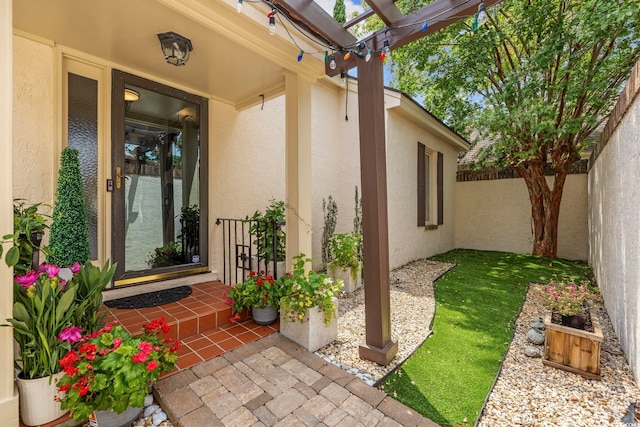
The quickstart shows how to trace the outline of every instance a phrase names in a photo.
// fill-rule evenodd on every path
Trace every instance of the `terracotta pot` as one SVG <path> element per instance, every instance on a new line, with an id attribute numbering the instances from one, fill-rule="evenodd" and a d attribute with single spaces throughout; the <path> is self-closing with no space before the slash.
<path id="1" fill-rule="evenodd" d="M 16 379 L 19 395 L 20 416 L 24 424 L 28 426 L 36 426 L 48 423 L 59 418 L 69 411 L 62 410 L 59 402 L 55 400 L 55 396 L 62 397 L 63 393 L 58 394 L 58 392 L 56 384 L 63 374 L 61 373 L 50 376 L 33 379 L 24 379 L 19 376 Z"/>

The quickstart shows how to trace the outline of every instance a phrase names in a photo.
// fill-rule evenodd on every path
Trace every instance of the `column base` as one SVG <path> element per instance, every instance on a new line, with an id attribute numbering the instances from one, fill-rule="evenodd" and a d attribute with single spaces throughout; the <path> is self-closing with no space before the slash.
<path id="1" fill-rule="evenodd" d="M 383 348 L 376 347 L 371 345 L 365 344 L 360 345 L 359 350 L 359 356 L 360 358 L 372 361 L 380 365 L 384 366 L 388 365 L 397 353 L 398 349 L 398 344 L 390 340 Z"/>

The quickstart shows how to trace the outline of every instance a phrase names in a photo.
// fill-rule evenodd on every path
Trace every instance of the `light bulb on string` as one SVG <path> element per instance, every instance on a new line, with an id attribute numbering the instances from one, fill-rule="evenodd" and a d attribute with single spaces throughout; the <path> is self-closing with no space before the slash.
<path id="1" fill-rule="evenodd" d="M 365 57 L 365 61 L 368 62 L 371 60 L 373 51 L 370 49 L 369 49 L 366 54 Z"/>
<path id="2" fill-rule="evenodd" d="M 243 5 L 243 0 L 238 0 L 236 7 L 237 13 L 241 13 Z"/>
<path id="3" fill-rule="evenodd" d="M 337 68 L 337 64 L 335 59 L 335 55 L 333 53 L 330 57 L 329 63 L 329 67 L 331 70 L 335 70 Z"/>
<path id="4" fill-rule="evenodd" d="M 380 54 L 380 59 L 383 61 L 385 61 L 388 56 L 390 52 L 390 45 L 388 39 L 385 39 L 383 44 L 383 48 Z"/>
<path id="5" fill-rule="evenodd" d="M 267 15 L 267 16 L 269 19 L 269 33 L 270 35 L 274 35 L 276 31 L 275 22 L 275 10 L 271 10 Z"/>
<path id="6" fill-rule="evenodd" d="M 477 20 L 478 26 L 483 26 L 481 25 L 485 24 L 488 19 L 488 16 L 486 10 L 486 6 L 485 4 L 482 0 L 478 7 Z"/>
<path id="7" fill-rule="evenodd" d="M 302 50 L 301 49 L 297 57 L 297 61 L 300 62 L 302 61 L 304 55 L 304 51 Z"/>
<path id="8" fill-rule="evenodd" d="M 340 77 L 341 75 L 341 85 L 344 86 L 346 82 L 346 72 L 342 71 Z"/>
<path id="9" fill-rule="evenodd" d="M 425 20 L 425 21 L 422 26 L 421 29 L 422 32 L 426 32 L 428 28 L 428 21 Z"/>
<path id="10" fill-rule="evenodd" d="M 349 60 L 351 56 L 351 52 L 347 51 L 349 52 L 346 52 L 343 58 L 345 61 Z"/>

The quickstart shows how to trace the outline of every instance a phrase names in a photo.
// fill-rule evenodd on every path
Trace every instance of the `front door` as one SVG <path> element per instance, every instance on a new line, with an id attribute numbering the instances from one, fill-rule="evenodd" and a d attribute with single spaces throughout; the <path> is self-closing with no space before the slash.
<path id="1" fill-rule="evenodd" d="M 118 265 L 114 282 L 115 286 L 130 285 L 206 271 L 208 262 L 207 249 L 207 99 L 122 72 L 114 70 L 112 98 L 113 148 L 112 157 L 113 175 L 113 243 L 113 259 Z"/>

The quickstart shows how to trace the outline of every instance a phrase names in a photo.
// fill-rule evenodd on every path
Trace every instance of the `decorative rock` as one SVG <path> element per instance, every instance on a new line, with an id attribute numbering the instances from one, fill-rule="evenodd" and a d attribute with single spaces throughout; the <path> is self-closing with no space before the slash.
<path id="1" fill-rule="evenodd" d="M 145 408 L 153 404 L 154 400 L 153 395 L 149 394 L 151 395 L 147 395 L 144 400 L 144 406 Z"/>
<path id="2" fill-rule="evenodd" d="M 544 322 L 544 318 L 541 316 L 534 316 L 532 319 L 532 323 L 535 323 L 540 322 L 540 323 Z"/>
<path id="3" fill-rule="evenodd" d="M 538 345 L 542 345 L 544 343 L 545 339 L 544 334 L 538 330 L 536 329 L 532 329 L 527 332 L 527 336 L 528 340 L 534 344 Z"/>
<path id="4" fill-rule="evenodd" d="M 144 409 L 143 416 L 146 418 L 150 416 L 154 413 L 159 409 L 159 405 L 155 404 L 151 405 Z"/>
<path id="5" fill-rule="evenodd" d="M 542 353 L 540 349 L 538 347 L 532 346 L 527 346 L 522 349 L 522 353 L 525 355 L 529 357 L 536 358 L 542 357 Z"/>
<path id="6" fill-rule="evenodd" d="M 540 331 L 542 331 L 545 329 L 544 324 L 543 322 L 532 322 L 531 325 L 531 327 Z"/>
<path id="7" fill-rule="evenodd" d="M 158 427 L 174 427 L 172 423 L 170 421 L 166 420 L 161 423 L 160 423 Z"/>
<path id="8" fill-rule="evenodd" d="M 161 410 L 155 413 L 154 413 L 152 418 L 153 420 L 153 426 L 157 426 L 168 418 L 166 413 Z"/>

